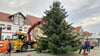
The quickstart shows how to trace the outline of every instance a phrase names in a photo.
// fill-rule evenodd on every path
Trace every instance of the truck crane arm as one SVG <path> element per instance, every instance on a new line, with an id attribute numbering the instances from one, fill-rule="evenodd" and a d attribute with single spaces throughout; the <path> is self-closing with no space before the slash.
<path id="1" fill-rule="evenodd" d="M 29 28 L 27 33 L 28 35 L 28 40 L 31 41 L 31 37 L 30 33 L 35 27 L 36 26 L 41 24 L 42 23 L 43 23 L 42 19 L 41 21 L 39 21 L 34 24 Z"/>

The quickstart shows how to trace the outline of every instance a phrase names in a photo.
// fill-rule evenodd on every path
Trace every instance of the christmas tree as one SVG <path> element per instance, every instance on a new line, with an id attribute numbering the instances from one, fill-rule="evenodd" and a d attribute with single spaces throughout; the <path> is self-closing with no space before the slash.
<path id="1" fill-rule="evenodd" d="M 78 42 L 79 41 L 74 39 L 78 36 L 74 34 L 73 34 L 72 30 L 73 32 L 73 28 L 70 23 L 69 25 L 65 20 L 66 17 L 68 16 L 67 13 L 59 1 L 55 1 L 51 7 L 50 5 L 50 10 L 46 10 L 45 12 L 45 16 L 43 18 L 44 23 L 42 25 L 41 30 L 43 30 L 43 34 L 47 36 L 48 37 L 40 37 L 39 41 L 38 39 L 37 42 L 39 46 L 38 50 L 42 51 L 43 50 L 48 50 L 52 53 L 59 54 L 64 53 L 68 53 L 74 51 L 76 51 L 77 50 L 79 45 L 77 44 Z"/>

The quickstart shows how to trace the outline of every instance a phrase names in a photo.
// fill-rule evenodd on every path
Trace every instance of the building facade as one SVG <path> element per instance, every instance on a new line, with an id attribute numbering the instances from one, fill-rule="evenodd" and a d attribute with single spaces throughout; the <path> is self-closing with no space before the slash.
<path id="1" fill-rule="evenodd" d="M 22 33 L 23 32 L 27 33 L 29 26 L 30 28 L 32 24 L 36 23 L 36 22 L 41 20 L 42 19 L 32 16 L 29 15 L 25 16 L 20 12 L 17 13 L 12 15 L 10 14 L 0 12 L 0 26 L 2 29 L 2 34 L 1 39 L 4 40 L 6 38 L 12 38 L 12 35 L 18 31 L 20 30 L 18 29 L 22 29 Z"/>
<path id="2" fill-rule="evenodd" d="M 79 27 L 75 27 L 73 31 L 74 33 L 78 34 L 78 38 L 83 39 L 84 37 L 84 32 L 81 26 L 77 26 Z"/>

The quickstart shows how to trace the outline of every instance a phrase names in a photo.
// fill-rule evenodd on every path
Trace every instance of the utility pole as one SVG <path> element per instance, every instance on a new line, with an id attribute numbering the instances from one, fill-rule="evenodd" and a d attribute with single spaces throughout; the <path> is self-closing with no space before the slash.
<path id="1" fill-rule="evenodd" d="M 0 41 L 2 38 L 2 27 L 0 27 Z"/>

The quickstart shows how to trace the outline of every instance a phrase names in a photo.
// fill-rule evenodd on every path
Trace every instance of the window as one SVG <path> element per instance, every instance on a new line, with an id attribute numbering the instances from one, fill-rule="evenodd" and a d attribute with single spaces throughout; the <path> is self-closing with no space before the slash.
<path id="1" fill-rule="evenodd" d="M 7 39 L 10 39 L 10 36 L 7 36 Z"/>
<path id="2" fill-rule="evenodd" d="M 20 29 L 22 29 L 21 25 L 19 28 Z"/>
<path id="3" fill-rule="evenodd" d="M 20 31 L 22 31 L 22 27 L 20 25 L 19 30 Z"/>
<path id="4" fill-rule="evenodd" d="M 0 24 L 0 29 L 1 27 L 4 31 L 5 27 L 5 24 Z"/>
<path id="5" fill-rule="evenodd" d="M 18 13 L 18 14 L 13 15 L 11 19 L 12 19 L 14 24 L 22 26 L 23 24 L 24 26 L 24 16 L 22 16 L 22 15 Z"/>
<path id="6" fill-rule="evenodd" d="M 24 31 L 27 32 L 27 27 L 24 27 Z"/>
<path id="7" fill-rule="evenodd" d="M 16 17 L 14 17 L 14 23 L 17 24 L 18 24 L 18 18 Z"/>
<path id="8" fill-rule="evenodd" d="M 12 39 L 14 40 L 18 39 L 18 34 L 14 34 L 13 36 L 12 34 Z"/>
<path id="9" fill-rule="evenodd" d="M 14 15 L 13 20 L 14 18 L 14 24 L 17 24 L 18 26 L 18 20 L 19 22 L 17 15 Z"/>
<path id="10" fill-rule="evenodd" d="M 24 19 L 23 18 L 19 18 L 19 25 L 22 25 L 20 26 L 24 25 Z"/>
<path id="11" fill-rule="evenodd" d="M 5 26 L 5 24 L 0 24 L 0 26 Z"/>
<path id="12" fill-rule="evenodd" d="M 19 14 L 18 17 L 19 21 L 19 25 L 22 25 L 20 26 L 24 25 L 24 17 L 23 19 L 22 15 Z"/>
<path id="13" fill-rule="evenodd" d="M 7 30 L 11 30 L 11 25 L 7 25 Z"/>

